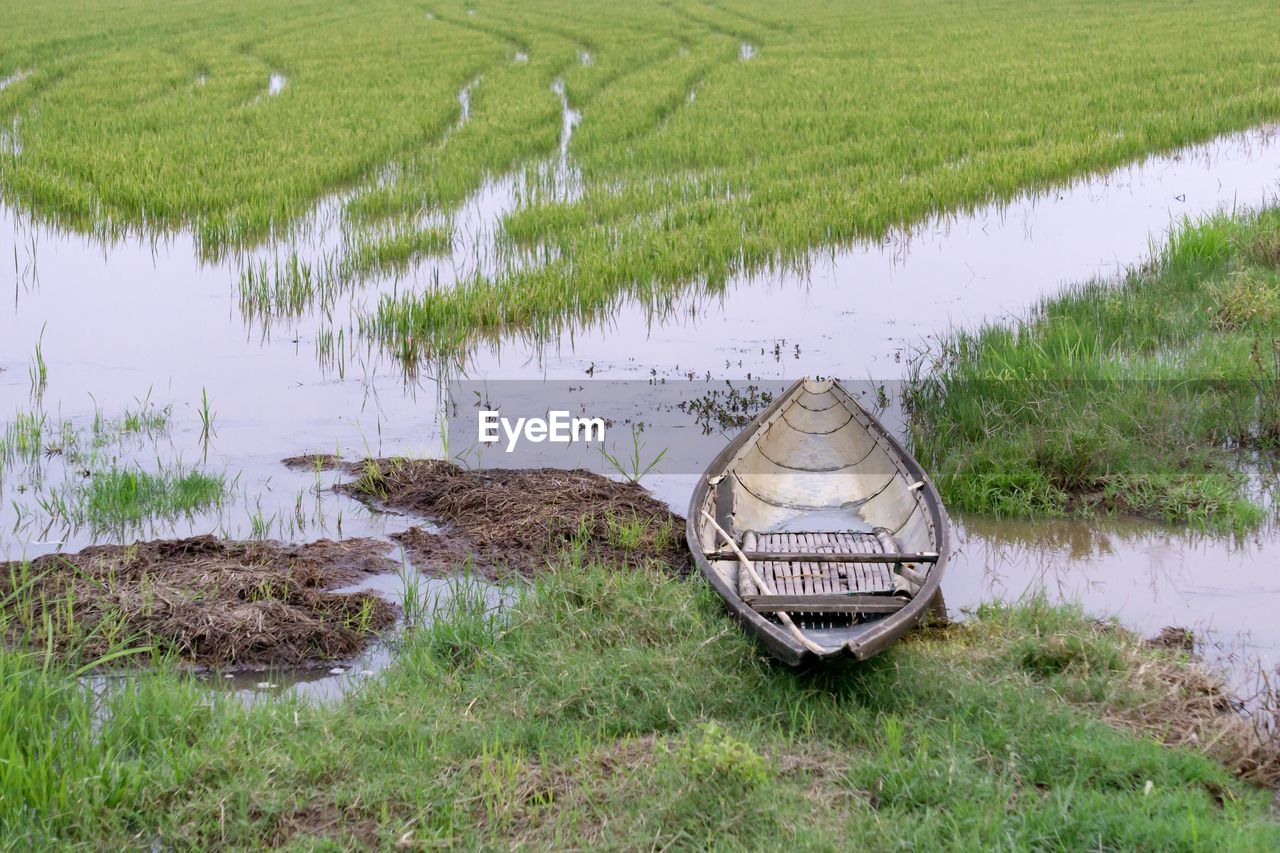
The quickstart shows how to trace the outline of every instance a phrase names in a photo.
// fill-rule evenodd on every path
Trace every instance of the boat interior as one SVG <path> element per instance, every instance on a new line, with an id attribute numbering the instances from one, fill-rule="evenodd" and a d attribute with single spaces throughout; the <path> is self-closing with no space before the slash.
<path id="1" fill-rule="evenodd" d="M 843 387 L 831 381 L 807 381 L 797 386 L 709 481 L 704 517 L 698 533 L 712 569 L 756 612 L 775 621 L 785 612 L 812 639 L 823 646 L 842 645 L 873 623 L 902 609 L 923 585 L 938 554 L 933 518 L 923 497 L 922 486 L 905 465 L 901 453 Z"/>

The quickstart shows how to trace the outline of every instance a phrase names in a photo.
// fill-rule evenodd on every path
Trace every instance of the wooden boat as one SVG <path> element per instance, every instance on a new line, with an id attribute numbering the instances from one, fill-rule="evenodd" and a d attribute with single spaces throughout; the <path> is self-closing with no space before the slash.
<path id="1" fill-rule="evenodd" d="M 688 512 L 686 537 L 698 567 L 730 609 L 775 657 L 792 666 L 845 657 L 867 659 L 904 635 L 930 611 L 942 607 L 940 582 L 948 560 L 950 528 L 936 489 L 914 458 L 837 381 L 798 380 L 756 418 L 716 457 L 695 489 Z"/>

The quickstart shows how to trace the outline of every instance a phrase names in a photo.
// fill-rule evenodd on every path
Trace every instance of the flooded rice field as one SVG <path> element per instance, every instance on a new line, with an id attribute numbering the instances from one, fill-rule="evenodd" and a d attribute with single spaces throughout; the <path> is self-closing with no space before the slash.
<path id="1" fill-rule="evenodd" d="M 192 234 L 92 236 L 68 232 L 12 207 L 0 207 L 0 288 L 11 296 L 0 311 L 0 419 L 8 423 L 0 479 L 0 559 L 25 559 L 100 542 L 210 534 L 237 539 L 393 538 L 416 523 L 411 517 L 375 510 L 332 489 L 340 473 L 286 467 L 280 460 L 304 452 L 336 453 L 346 458 L 440 455 L 444 451 L 436 370 L 407 375 L 401 363 L 359 333 L 359 321 L 382 296 L 460 281 L 491 268 L 504 251 L 502 219 L 523 204 L 532 183 L 520 173 L 491 179 L 453 214 L 451 252 L 281 312 L 263 313 L 243 292 L 245 270 L 299 256 L 318 263 L 348 239 L 340 195 L 320 203 L 313 216 L 268 245 L 216 259 L 202 257 Z M 1218 209 L 1256 205 L 1272 197 L 1280 179 L 1280 138 L 1267 128 L 1231 136 L 1016 201 L 940 217 L 876 243 L 816 253 L 804 270 L 778 270 L 734 278 L 716 295 L 690 290 L 663 308 L 624 300 L 608 318 L 550 340 L 516 333 L 462 352 L 448 375 L 480 380 L 782 379 L 817 374 L 886 383 L 903 378 L 911 355 L 951 328 L 1011 317 L 1070 283 L 1113 274 L 1142 260 L 1172 224 Z M 1234 653 L 1280 662 L 1280 626 L 1268 616 L 1280 606 L 1280 533 L 1273 526 L 1240 538 L 1209 537 L 1133 521 L 1001 521 L 956 518 L 959 553 L 943 586 L 953 611 L 1042 591 L 1153 634 L 1168 624 L 1194 628 Z M 69 512 L 94 467 L 221 478 L 210 496 L 121 523 Z M 386 663 L 390 648 L 381 645 L 340 667 L 293 678 L 247 673 L 225 680 L 235 688 L 330 695 Z M 569 144 L 579 119 L 560 86 L 563 119 L 558 156 L 537 168 L 553 175 L 557 198 L 571 199 L 579 183 Z M 657 471 L 647 484 L 678 513 L 685 509 L 693 477 Z M 393 598 L 403 594 L 405 574 L 386 574 L 368 582 Z M 423 578 L 427 595 L 447 595 L 447 581 Z M 287 81 L 275 73 L 267 95 L 280 94 Z M 413 555 L 397 550 L 397 558 L 412 569 Z M 466 122 L 469 89 L 458 94 Z"/>

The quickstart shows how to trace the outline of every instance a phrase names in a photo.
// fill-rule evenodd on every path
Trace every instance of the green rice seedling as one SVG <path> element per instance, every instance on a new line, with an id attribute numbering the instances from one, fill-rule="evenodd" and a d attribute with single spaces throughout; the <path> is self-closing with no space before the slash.
<path id="1" fill-rule="evenodd" d="M 604 520 L 607 530 L 607 542 L 616 547 L 631 551 L 643 550 L 660 553 L 671 547 L 675 540 L 676 526 L 674 519 L 669 517 L 662 520 L 641 516 L 633 511 L 628 515 L 612 512 L 607 513 Z"/>
<path id="2" fill-rule="evenodd" d="M 207 391 L 208 390 L 202 387 L 201 398 L 199 412 L 201 426 L 200 441 L 206 445 L 216 433 L 215 423 L 216 415 L 211 406 Z"/>
<path id="3" fill-rule="evenodd" d="M 127 433 L 140 433 L 150 435 L 161 433 L 168 429 L 173 406 L 157 407 L 150 403 L 150 391 L 147 396 L 136 402 L 136 408 L 126 408 L 119 422 L 120 429 Z M 101 429 L 101 422 L 95 415 L 95 433 Z"/>
<path id="4" fill-rule="evenodd" d="M 269 516 L 265 515 L 259 503 L 250 517 L 250 538 L 264 541 L 270 538 L 271 529 L 276 520 L 275 514 Z"/>
<path id="5" fill-rule="evenodd" d="M 32 362 L 29 368 L 29 373 L 31 392 L 31 396 L 36 399 L 40 398 L 47 386 L 48 376 L 47 366 L 43 353 L 43 337 L 47 324 L 42 327 L 36 343 Z"/>
<path id="6" fill-rule="evenodd" d="M 629 519 L 616 513 L 607 514 L 605 520 L 608 532 L 608 541 L 611 545 L 628 550 L 637 550 L 644 541 L 648 521 L 640 518 L 634 511 Z"/>
<path id="7" fill-rule="evenodd" d="M 410 629 L 424 625 L 432 610 L 431 602 L 427 601 L 423 576 L 403 559 L 398 573 L 401 585 L 402 608 L 405 626 Z"/>
<path id="8" fill-rule="evenodd" d="M 665 447 L 650 459 L 644 452 L 645 444 L 640 437 L 643 430 L 636 424 L 632 424 L 630 430 L 631 446 L 625 454 L 609 451 L 602 446 L 601 453 L 604 460 L 611 469 L 628 482 L 637 483 L 655 469 L 668 452 Z"/>
<path id="9" fill-rule="evenodd" d="M 564 558 L 572 564 L 580 564 L 586 560 L 595 530 L 595 516 L 585 514 L 578 519 L 576 527 L 564 542 L 562 548 Z M 550 536 L 550 529 L 546 534 Z"/>
<path id="10" fill-rule="evenodd" d="M 46 433 L 47 419 L 43 412 L 20 412 L 15 415 L 13 422 L 7 425 L 2 439 L 3 443 L 4 455 L 11 460 L 22 460 L 35 461 L 44 447 L 44 437 Z"/>
<path id="11" fill-rule="evenodd" d="M 277 261 L 271 266 L 265 261 L 247 267 L 242 273 L 240 279 L 240 302 L 242 313 L 249 317 L 262 316 L 269 318 L 277 316 L 296 316 L 310 307 L 316 297 L 316 274 L 310 264 L 302 260 L 293 252 L 284 263 Z"/>
<path id="12" fill-rule="evenodd" d="M 372 632 L 376 602 L 368 597 L 361 600 L 359 608 L 354 613 L 348 614 L 344 620 L 344 627 L 363 635 Z"/>

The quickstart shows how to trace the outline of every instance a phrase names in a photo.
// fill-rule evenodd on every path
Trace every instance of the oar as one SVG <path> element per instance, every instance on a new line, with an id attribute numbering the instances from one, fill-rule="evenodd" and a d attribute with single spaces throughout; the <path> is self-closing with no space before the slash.
<path id="1" fill-rule="evenodd" d="M 718 524 L 713 516 L 704 509 L 702 513 L 704 517 L 724 539 L 736 554 L 742 566 L 750 575 L 760 589 L 767 595 L 774 595 L 774 591 L 762 577 L 756 571 L 752 563 L 738 546 L 731 536 Z M 788 628 L 795 638 L 807 648 L 817 654 L 826 654 L 829 650 L 813 642 L 796 626 L 787 612 L 777 612 L 779 621 Z"/>

